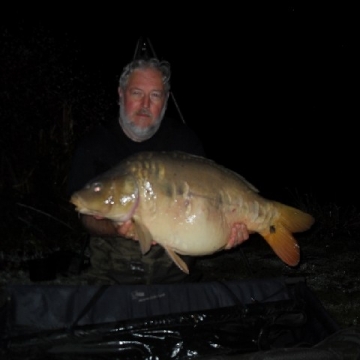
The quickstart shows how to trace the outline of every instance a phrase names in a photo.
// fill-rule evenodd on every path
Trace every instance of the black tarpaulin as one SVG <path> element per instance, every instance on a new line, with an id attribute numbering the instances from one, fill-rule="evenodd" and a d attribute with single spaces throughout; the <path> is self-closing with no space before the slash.
<path id="1" fill-rule="evenodd" d="M 90 359 L 105 358 L 118 359 L 189 359 L 216 355 L 245 354 L 274 349 L 293 348 L 301 346 L 312 347 L 340 329 L 302 279 L 274 278 L 223 282 L 210 282 L 187 284 L 91 286 L 8 285 L 2 289 L 1 329 L 2 349 L 9 357 L 27 353 L 33 359 L 63 358 Z"/>

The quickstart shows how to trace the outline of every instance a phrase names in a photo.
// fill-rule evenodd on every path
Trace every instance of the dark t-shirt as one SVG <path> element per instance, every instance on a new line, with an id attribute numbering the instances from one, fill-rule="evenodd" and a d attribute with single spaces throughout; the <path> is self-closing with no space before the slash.
<path id="1" fill-rule="evenodd" d="M 144 151 L 171 151 L 176 150 L 183 151 L 197 155 L 206 156 L 203 147 L 199 139 L 193 130 L 178 120 L 171 118 L 164 118 L 158 132 L 151 138 L 142 142 L 134 142 L 127 137 L 122 130 L 119 124 L 118 119 L 114 119 L 108 126 L 100 126 L 95 128 L 79 143 L 74 155 L 70 171 L 68 183 L 68 196 L 81 188 L 91 179 L 114 166 L 123 159 L 137 152 Z"/>
<path id="2" fill-rule="evenodd" d="M 142 142 L 134 142 L 125 135 L 116 119 L 106 126 L 100 126 L 95 128 L 80 141 L 74 155 L 70 171 L 68 183 L 68 192 L 69 196 L 84 186 L 91 179 L 109 169 L 125 158 L 137 152 L 144 151 L 172 151 L 176 150 L 191 153 L 196 155 L 205 156 L 203 146 L 193 130 L 178 120 L 171 118 L 164 118 L 158 132 L 149 140 Z M 152 246 L 150 252 L 142 256 L 138 242 L 122 238 L 100 237 L 92 237 L 90 241 L 90 247 L 92 251 L 91 262 L 94 270 L 97 274 L 104 273 L 106 278 L 115 279 L 117 283 L 158 283 L 192 281 L 197 281 L 200 275 L 194 267 L 196 258 L 189 256 L 181 256 L 190 269 L 190 275 L 187 275 L 177 268 L 165 251 L 160 245 Z"/>

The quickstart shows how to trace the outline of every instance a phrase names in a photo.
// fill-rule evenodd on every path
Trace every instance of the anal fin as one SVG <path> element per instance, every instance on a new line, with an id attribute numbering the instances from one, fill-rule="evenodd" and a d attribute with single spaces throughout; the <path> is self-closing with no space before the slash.
<path id="1" fill-rule="evenodd" d="M 178 266 L 180 270 L 187 274 L 189 274 L 189 270 L 187 264 L 182 260 L 180 256 L 175 253 L 171 248 L 165 247 L 164 247 L 167 253 L 176 265 Z"/>

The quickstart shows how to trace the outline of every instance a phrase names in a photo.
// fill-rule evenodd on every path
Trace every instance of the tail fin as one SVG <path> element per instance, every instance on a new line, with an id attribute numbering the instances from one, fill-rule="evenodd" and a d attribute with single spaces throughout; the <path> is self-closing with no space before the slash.
<path id="1" fill-rule="evenodd" d="M 268 231 L 261 234 L 274 251 L 279 257 L 283 261 L 290 266 L 297 266 L 300 260 L 300 248 L 296 240 L 291 233 L 302 232 L 308 230 L 314 224 L 314 219 L 311 215 L 293 207 L 276 202 L 274 204 L 278 211 L 279 216 L 275 217 L 273 224 L 270 224 Z"/>

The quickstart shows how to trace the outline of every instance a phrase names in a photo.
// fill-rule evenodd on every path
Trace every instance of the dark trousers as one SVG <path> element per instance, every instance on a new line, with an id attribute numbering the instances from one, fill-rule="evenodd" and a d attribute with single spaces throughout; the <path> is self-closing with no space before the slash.
<path id="1" fill-rule="evenodd" d="M 163 283 L 186 282 L 195 282 L 200 280 L 201 276 L 200 272 L 195 267 L 195 257 L 187 256 L 181 256 L 188 266 L 190 271 L 189 275 L 180 270 L 174 263 L 163 248 L 159 245 L 154 245 L 147 254 L 143 255 L 141 253 L 139 242 L 119 237 L 114 238 L 106 237 L 91 237 L 89 245 L 90 249 L 90 257 L 91 267 L 89 275 L 99 282 L 114 284 L 148 284 Z"/>

